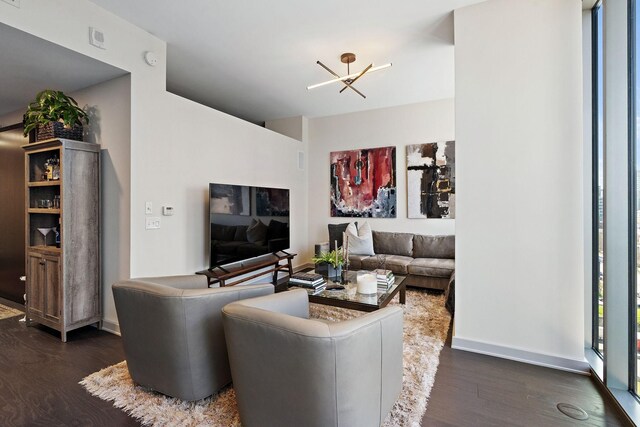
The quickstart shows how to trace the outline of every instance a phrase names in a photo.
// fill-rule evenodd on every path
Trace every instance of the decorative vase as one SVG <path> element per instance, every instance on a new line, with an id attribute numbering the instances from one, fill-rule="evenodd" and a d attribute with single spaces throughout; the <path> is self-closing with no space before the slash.
<path id="1" fill-rule="evenodd" d="M 329 278 L 340 278 L 342 271 L 342 265 L 335 268 L 329 263 L 318 263 L 315 267 L 315 272 Z"/>
<path id="2" fill-rule="evenodd" d="M 328 277 L 333 278 L 341 278 L 342 268 L 342 266 L 338 266 L 334 268 L 331 264 L 328 264 Z"/>

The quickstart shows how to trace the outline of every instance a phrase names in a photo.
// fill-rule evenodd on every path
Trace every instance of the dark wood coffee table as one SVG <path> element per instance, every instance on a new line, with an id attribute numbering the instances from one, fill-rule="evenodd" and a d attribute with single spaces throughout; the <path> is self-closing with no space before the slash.
<path id="1" fill-rule="evenodd" d="M 399 295 L 399 302 L 404 305 L 406 301 L 406 285 L 404 282 L 405 276 L 395 275 L 395 284 L 385 291 L 379 290 L 376 295 L 363 295 L 356 292 L 356 277 L 357 273 L 349 271 L 347 275 L 347 280 L 343 282 L 334 278 L 327 280 L 327 285 L 336 284 L 344 286 L 345 290 L 324 290 L 316 294 L 312 294 L 312 291 L 308 290 L 309 296 L 309 302 L 362 311 L 371 312 L 387 306 L 398 293 Z M 290 285 L 290 289 L 295 287 Z"/>

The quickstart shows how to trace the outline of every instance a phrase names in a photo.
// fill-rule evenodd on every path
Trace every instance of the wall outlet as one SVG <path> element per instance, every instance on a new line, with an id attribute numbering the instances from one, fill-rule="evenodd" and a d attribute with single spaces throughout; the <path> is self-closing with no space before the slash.
<path id="1" fill-rule="evenodd" d="M 20 8 L 20 0 L 2 0 L 2 1 L 18 8 Z"/>
<path id="2" fill-rule="evenodd" d="M 152 208 L 152 202 L 145 202 L 145 214 L 148 215 L 152 214 L 153 209 Z"/>
<path id="3" fill-rule="evenodd" d="M 161 218 L 159 217 L 147 217 L 146 220 L 145 225 L 145 229 L 147 230 L 156 229 L 160 229 L 161 225 Z"/>

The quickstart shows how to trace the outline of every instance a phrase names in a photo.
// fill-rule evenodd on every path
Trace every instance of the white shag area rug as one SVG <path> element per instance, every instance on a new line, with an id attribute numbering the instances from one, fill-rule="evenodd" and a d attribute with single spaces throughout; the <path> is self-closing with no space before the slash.
<path id="1" fill-rule="evenodd" d="M 387 427 L 420 426 L 434 381 L 439 361 L 439 355 L 447 335 L 451 318 L 444 306 L 444 295 L 431 295 L 422 290 L 408 289 L 404 313 L 403 388 L 401 394 L 383 425 Z M 145 425 L 154 426 L 241 426 L 233 388 L 229 386 L 209 398 L 194 402 L 187 402 L 166 396 L 134 384 L 129 375 L 125 360 L 86 377 L 80 382 L 91 394 L 104 400 L 113 401 L 114 406 L 122 409 Z M 311 317 L 337 321 L 361 316 L 366 313 L 316 304 L 310 304 Z M 390 305 L 398 305 L 397 297 Z"/>

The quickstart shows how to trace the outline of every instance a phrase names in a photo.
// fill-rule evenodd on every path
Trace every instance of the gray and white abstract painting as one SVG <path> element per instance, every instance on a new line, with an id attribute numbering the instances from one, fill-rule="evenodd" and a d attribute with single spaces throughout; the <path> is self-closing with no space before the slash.
<path id="1" fill-rule="evenodd" d="M 447 141 L 422 144 L 408 145 L 406 150 L 407 158 L 407 198 L 408 208 L 407 212 L 408 218 L 444 218 L 451 219 L 455 218 L 455 141 Z"/>

